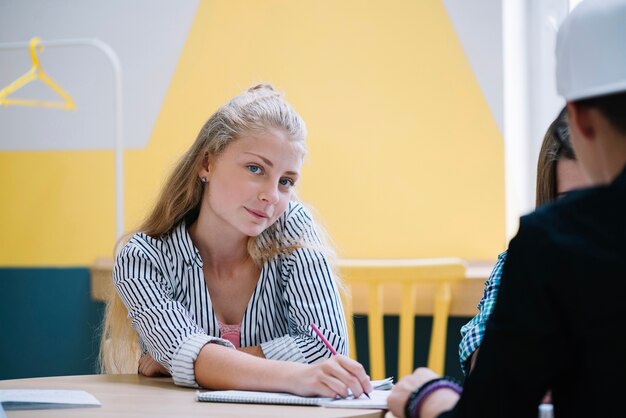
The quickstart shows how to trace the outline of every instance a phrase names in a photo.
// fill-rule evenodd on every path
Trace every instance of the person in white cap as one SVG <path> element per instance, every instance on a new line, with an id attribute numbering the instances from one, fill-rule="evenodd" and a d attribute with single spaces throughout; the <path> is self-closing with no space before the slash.
<path id="1" fill-rule="evenodd" d="M 576 155 L 593 187 L 568 194 L 564 198 L 521 219 L 518 234 L 511 242 L 498 298 L 474 369 L 462 386 L 449 379 L 439 377 L 429 369 L 420 368 L 397 384 L 387 401 L 394 416 L 411 418 L 450 417 L 510 418 L 521 417 L 537 417 L 539 404 L 546 390 L 551 388 L 555 417 L 611 417 L 626 416 L 626 406 L 622 397 L 626 390 L 626 334 L 622 331 L 626 310 L 624 299 L 626 292 L 626 0 L 583 0 L 565 20 L 558 33 L 556 50 L 557 64 L 557 89 L 567 102 L 570 136 Z"/>

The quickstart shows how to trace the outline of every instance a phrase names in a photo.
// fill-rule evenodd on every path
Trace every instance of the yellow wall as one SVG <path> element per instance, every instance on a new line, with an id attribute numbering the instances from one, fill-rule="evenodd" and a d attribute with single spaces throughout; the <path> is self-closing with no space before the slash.
<path id="1" fill-rule="evenodd" d="M 504 179 L 502 139 L 440 0 L 378 2 L 205 0 L 201 3 L 147 149 L 126 152 L 126 229 L 135 228 L 151 205 L 162 182 L 178 156 L 191 144 L 204 121 L 220 104 L 257 81 L 270 81 L 284 92 L 309 125 L 309 155 L 299 193 L 301 198 L 315 207 L 338 247 L 341 257 L 412 257 L 451 256 L 491 259 L 504 247 Z M 87 265 L 100 256 L 111 256 L 114 240 L 113 152 L 0 152 L 0 265 Z"/>

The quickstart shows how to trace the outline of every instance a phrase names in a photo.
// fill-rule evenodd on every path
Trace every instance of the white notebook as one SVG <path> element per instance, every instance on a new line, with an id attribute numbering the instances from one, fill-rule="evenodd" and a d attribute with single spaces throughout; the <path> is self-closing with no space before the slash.
<path id="1" fill-rule="evenodd" d="M 325 397 L 304 397 L 287 393 L 231 390 L 221 391 L 196 391 L 196 400 L 210 402 L 242 403 L 259 404 L 299 405 L 316 406 L 322 406 L 334 408 L 364 408 L 385 409 L 387 406 L 387 398 L 392 385 L 392 378 L 376 381 L 371 381 L 372 385 L 375 390 L 369 394 L 371 399 L 363 395 L 357 399 L 351 397 L 344 399 L 337 399 Z"/>
<path id="2" fill-rule="evenodd" d="M 322 404 L 322 406 L 332 408 L 345 408 L 368 409 L 387 409 L 387 399 L 391 391 L 389 390 L 375 390 L 369 393 L 370 399 L 363 395 L 357 399 L 352 398 L 340 399 L 336 399 L 326 403 Z"/>
<path id="3" fill-rule="evenodd" d="M 85 391 L 75 390 L 20 389 L 11 389 L 9 390 L 0 390 L 0 402 L 5 410 L 38 409 L 72 408 L 85 407 L 98 407 L 102 405 L 94 396 Z"/>
<path id="4" fill-rule="evenodd" d="M 236 403 L 267 404 L 298 405 L 320 406 L 324 403 L 330 402 L 334 398 L 316 397 L 305 397 L 284 393 L 250 391 L 228 390 L 223 391 L 210 391 L 204 392 L 196 391 L 196 401 Z"/>

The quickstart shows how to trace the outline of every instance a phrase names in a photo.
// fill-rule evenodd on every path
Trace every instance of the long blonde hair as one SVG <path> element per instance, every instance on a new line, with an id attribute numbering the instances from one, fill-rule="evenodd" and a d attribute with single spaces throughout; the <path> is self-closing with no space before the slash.
<path id="1" fill-rule="evenodd" d="M 154 207 L 138 230 L 156 239 L 168 233 L 184 220 L 189 225 L 195 221 L 198 215 L 203 192 L 203 185 L 198 176 L 198 171 L 207 157 L 216 158 L 224 151 L 229 144 L 246 134 L 265 131 L 269 128 L 283 129 L 291 140 L 301 144 L 303 150 L 307 131 L 304 121 L 274 88 L 268 84 L 259 84 L 232 99 L 217 110 L 202 127 L 193 145 L 180 159 L 164 186 Z M 107 304 L 100 348 L 100 362 L 102 373 L 121 373 L 136 372 L 140 349 L 136 333 L 131 327 L 126 308 L 117 292 L 112 291 Z M 248 241 L 248 251 L 252 260 L 259 266 L 276 255 L 291 252 L 300 245 L 296 243 L 286 243 L 277 236 L 276 226 L 272 225 L 257 237 L 250 237 Z M 325 244 L 323 229 L 318 230 L 325 252 L 332 258 L 333 251 Z"/>

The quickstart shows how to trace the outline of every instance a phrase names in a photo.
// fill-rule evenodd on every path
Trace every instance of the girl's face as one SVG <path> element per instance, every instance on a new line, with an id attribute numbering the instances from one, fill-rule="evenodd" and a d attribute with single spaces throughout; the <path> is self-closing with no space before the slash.
<path id="1" fill-rule="evenodd" d="M 230 229 L 247 236 L 257 236 L 274 223 L 285 211 L 293 193 L 293 188 L 299 177 L 304 154 L 300 144 L 290 140 L 286 132 L 281 129 L 271 128 L 264 132 L 245 135 L 228 145 L 218 158 L 209 157 L 208 171 L 203 167 L 198 176 L 207 178 L 204 195 L 202 208 L 209 216 L 209 220 L 215 227 Z"/>

